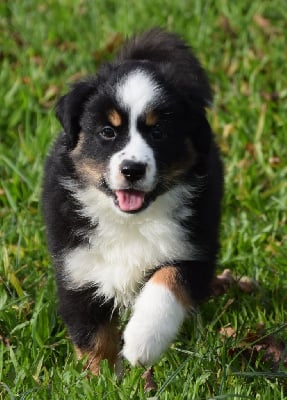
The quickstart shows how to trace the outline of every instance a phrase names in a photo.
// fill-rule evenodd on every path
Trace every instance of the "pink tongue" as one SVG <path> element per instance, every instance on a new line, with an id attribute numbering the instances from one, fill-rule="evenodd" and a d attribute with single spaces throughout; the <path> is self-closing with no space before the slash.
<path id="1" fill-rule="evenodd" d="M 119 206 L 122 211 L 134 211 L 139 209 L 142 207 L 144 200 L 144 193 L 139 191 L 138 191 L 117 190 L 116 193 L 118 201 Z"/>

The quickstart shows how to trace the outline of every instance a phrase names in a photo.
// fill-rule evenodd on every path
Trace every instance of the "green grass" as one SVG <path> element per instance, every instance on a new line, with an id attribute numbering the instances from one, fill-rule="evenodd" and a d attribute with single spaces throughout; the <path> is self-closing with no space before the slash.
<path id="1" fill-rule="evenodd" d="M 287 371 L 283 361 L 275 367 L 265 362 L 260 355 L 254 360 L 243 357 L 245 347 L 235 353 L 249 330 L 256 329 L 257 323 L 264 323 L 267 331 L 287 343 L 286 323 L 287 319 L 287 223 L 286 219 L 287 197 L 287 65 L 286 61 L 287 11 L 285 0 L 200 1 L 140 0 L 125 1 L 15 0 L 0 3 L 0 100 L 0 218 L 1 222 L 0 247 L 0 399 L 143 399 L 149 396 L 158 399 L 287 399 Z M 208 301 L 191 320 L 186 322 L 176 342 L 155 367 L 155 376 L 159 389 L 149 395 L 145 393 L 141 369 L 131 368 L 126 364 L 124 379 L 118 383 L 104 362 L 100 378 L 90 378 L 75 359 L 65 328 L 58 317 L 53 272 L 46 248 L 43 224 L 39 202 L 43 162 L 51 142 L 60 128 L 52 109 L 56 98 L 76 78 L 96 71 L 99 63 L 112 57 L 108 44 L 154 25 L 177 31 L 191 44 L 209 73 L 215 96 L 214 106 L 209 113 L 209 119 L 221 148 L 225 164 L 226 182 L 222 228 L 222 247 L 218 269 L 231 268 L 239 275 L 248 275 L 259 281 L 259 288 L 250 295 L 234 290 L 219 298 Z M 218 331 L 229 323 L 238 332 L 236 337 L 223 340 Z"/>

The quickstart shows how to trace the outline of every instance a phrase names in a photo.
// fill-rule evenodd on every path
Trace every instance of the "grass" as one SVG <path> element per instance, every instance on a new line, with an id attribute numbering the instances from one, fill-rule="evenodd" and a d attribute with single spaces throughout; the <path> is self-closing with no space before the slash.
<path id="1" fill-rule="evenodd" d="M 0 3 L 0 99 L 0 217 L 2 226 L 0 236 L 0 399 L 145 399 L 287 399 L 287 371 L 282 359 L 286 357 L 287 283 L 286 243 L 287 174 L 286 156 L 287 140 L 287 67 L 286 60 L 287 14 L 284 0 L 261 0 L 233 2 L 225 0 L 196 0 L 175 2 L 170 0 L 121 1 L 16 0 Z M 151 394 L 144 393 L 144 383 L 141 378 L 142 370 L 125 365 L 125 377 L 118 383 L 104 362 L 100 378 L 90 378 L 75 359 L 65 328 L 57 315 L 55 286 L 51 264 L 45 245 L 45 237 L 39 202 L 43 161 L 50 144 L 60 127 L 53 114 L 53 105 L 57 96 L 67 89 L 68 83 L 97 70 L 99 63 L 110 58 L 117 44 L 125 36 L 155 25 L 177 31 L 191 44 L 209 73 L 215 96 L 214 106 L 209 113 L 209 119 L 221 148 L 226 170 L 226 186 L 222 226 L 222 247 L 218 269 L 231 268 L 238 276 L 247 275 L 259 281 L 259 288 L 249 295 L 235 289 L 216 299 L 212 299 L 202 306 L 196 315 L 186 322 L 176 342 L 155 367 L 155 376 L 159 389 Z M 264 324 L 266 331 L 285 343 L 285 351 L 276 366 L 266 363 L 261 353 L 255 358 L 243 356 L 249 345 L 244 341 L 249 330 L 255 330 L 258 323 Z M 236 330 L 237 335 L 223 340 L 218 331 L 229 324 Z"/>

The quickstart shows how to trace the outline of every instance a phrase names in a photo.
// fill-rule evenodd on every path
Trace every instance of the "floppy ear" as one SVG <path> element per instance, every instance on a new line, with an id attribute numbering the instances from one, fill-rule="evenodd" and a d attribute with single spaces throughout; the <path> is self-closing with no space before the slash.
<path id="1" fill-rule="evenodd" d="M 72 86 L 71 91 L 66 94 L 59 99 L 56 105 L 55 110 L 56 116 L 60 122 L 67 136 L 68 140 L 68 144 L 73 147 L 76 145 L 78 137 L 80 130 L 80 119 L 83 112 L 85 104 L 92 94 L 96 93 L 96 80 L 85 81 L 79 82 Z"/>

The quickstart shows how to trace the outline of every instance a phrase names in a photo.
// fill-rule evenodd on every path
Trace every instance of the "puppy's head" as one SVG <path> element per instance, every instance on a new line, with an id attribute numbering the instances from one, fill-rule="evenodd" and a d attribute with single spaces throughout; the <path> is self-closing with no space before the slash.
<path id="1" fill-rule="evenodd" d="M 161 194 L 180 182 L 184 182 L 188 174 L 202 156 L 208 152 L 210 137 L 210 129 L 205 117 L 204 102 L 197 101 L 190 91 L 190 81 L 184 87 L 180 84 L 184 79 L 176 60 L 169 62 L 155 62 L 147 58 L 143 60 L 128 59 L 103 67 L 95 78 L 76 84 L 69 93 L 60 99 L 56 108 L 56 114 L 63 126 L 67 140 L 67 149 L 75 167 L 76 174 L 82 185 L 93 186 L 102 191 L 113 200 L 112 205 L 124 213 L 134 213 L 143 210 Z M 196 82 L 197 87 L 195 91 L 198 98 L 198 82 Z"/>

